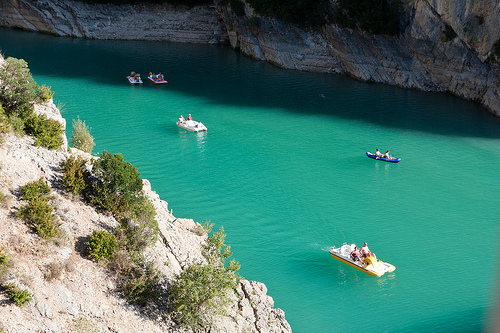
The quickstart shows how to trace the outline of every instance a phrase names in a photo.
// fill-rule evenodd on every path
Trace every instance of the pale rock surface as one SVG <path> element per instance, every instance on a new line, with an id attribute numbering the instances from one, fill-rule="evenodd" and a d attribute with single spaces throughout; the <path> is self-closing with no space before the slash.
<path id="1" fill-rule="evenodd" d="M 14 265 L 8 272 L 0 275 L 0 283 L 11 282 L 23 289 L 28 289 L 34 296 L 32 301 L 20 307 L 8 299 L 5 293 L 0 291 L 0 329 L 7 333 L 30 332 L 111 332 L 118 333 L 141 332 L 188 332 L 177 327 L 170 319 L 161 302 L 157 305 L 150 304 L 142 308 L 128 303 L 117 289 L 118 282 L 113 273 L 90 259 L 85 252 L 84 244 L 95 229 L 111 231 L 119 224 L 112 216 L 100 213 L 83 202 L 81 198 L 67 192 L 63 183 L 61 164 L 71 154 L 82 156 L 89 160 L 97 158 L 73 148 L 69 151 L 51 150 L 34 146 L 34 137 L 18 137 L 12 134 L 0 134 L 0 191 L 7 196 L 0 208 L 0 248 Z M 156 209 L 160 233 L 157 243 L 146 249 L 146 254 L 160 272 L 162 285 L 167 288 L 173 276 L 189 265 L 204 261 L 201 250 L 207 237 L 199 224 L 190 219 L 175 218 L 168 209 L 168 205 L 151 188 L 149 181 L 143 180 L 143 190 Z M 274 304 L 264 285 L 256 282 L 243 280 L 238 288 L 239 297 L 232 295 L 233 304 L 229 310 L 229 317 L 219 317 L 212 332 L 292 332 L 282 310 L 273 308 Z M 32 231 L 28 225 L 14 215 L 26 203 L 20 200 L 20 188 L 30 182 L 41 178 L 52 188 L 49 202 L 61 223 L 61 232 L 55 241 L 43 240 Z M 62 119 L 58 110 L 50 103 L 37 107 L 37 111 L 55 119 Z M 241 304 L 246 304 L 245 311 L 238 312 Z"/>

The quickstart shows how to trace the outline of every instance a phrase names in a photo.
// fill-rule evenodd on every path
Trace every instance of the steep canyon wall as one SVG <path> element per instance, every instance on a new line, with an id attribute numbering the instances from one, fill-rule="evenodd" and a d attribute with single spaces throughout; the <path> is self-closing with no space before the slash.
<path id="1" fill-rule="evenodd" d="M 148 40 L 197 43 L 228 44 L 243 53 L 256 59 L 268 61 L 284 68 L 318 72 L 349 75 L 360 80 L 376 82 L 429 91 L 449 92 L 465 99 L 479 102 L 500 117 L 500 86 L 498 61 L 492 53 L 493 44 L 500 38 L 500 9 L 497 1 L 447 0 L 403 0 L 405 32 L 395 37 L 369 34 L 332 25 L 325 26 L 318 30 L 308 31 L 287 25 L 281 21 L 260 17 L 261 25 L 257 27 L 248 24 L 246 20 L 255 15 L 251 7 L 245 6 L 246 16 L 239 17 L 227 7 L 218 5 L 197 7 L 191 9 L 161 5 L 118 6 L 114 5 L 90 5 L 79 2 L 51 0 L 0 0 L 0 26 L 36 31 L 63 36 L 104 39 Z M 449 38 L 445 32 L 451 28 L 453 37 Z"/>

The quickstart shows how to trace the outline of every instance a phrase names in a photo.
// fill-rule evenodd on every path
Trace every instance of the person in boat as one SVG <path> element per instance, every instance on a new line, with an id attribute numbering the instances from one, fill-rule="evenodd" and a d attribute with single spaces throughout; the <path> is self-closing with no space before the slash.
<path id="1" fill-rule="evenodd" d="M 187 118 L 187 120 L 193 120 L 191 114 L 189 114 Z"/>
<path id="2" fill-rule="evenodd" d="M 360 250 L 361 257 L 365 258 L 370 257 L 375 257 L 375 254 L 370 251 L 368 247 L 366 242 L 364 242 L 363 246 Z"/>
<path id="3" fill-rule="evenodd" d="M 375 157 L 381 157 L 384 155 L 378 150 L 380 149 L 376 149 L 375 155 L 377 156 Z"/>
<path id="4" fill-rule="evenodd" d="M 163 81 L 164 79 L 164 77 L 162 73 L 160 71 L 157 76 L 158 80 Z"/>
<path id="5" fill-rule="evenodd" d="M 184 117 L 181 115 L 178 120 L 179 123 L 184 123 L 185 121 Z"/>
<path id="6" fill-rule="evenodd" d="M 360 254 L 359 250 L 357 246 L 355 246 L 354 250 L 350 253 L 351 259 L 354 261 L 360 261 Z"/>
<path id="7" fill-rule="evenodd" d="M 392 158 L 389 153 L 390 153 L 389 150 L 387 150 L 384 155 L 383 157 L 388 159 L 392 159 Z"/>
<path id="8" fill-rule="evenodd" d="M 131 71 L 130 77 L 135 77 L 136 72 L 135 71 Z"/>

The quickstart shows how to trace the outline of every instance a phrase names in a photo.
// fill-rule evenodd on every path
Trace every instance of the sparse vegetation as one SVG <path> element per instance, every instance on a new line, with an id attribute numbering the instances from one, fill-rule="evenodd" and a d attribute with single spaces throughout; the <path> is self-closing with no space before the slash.
<path id="1" fill-rule="evenodd" d="M 51 87 L 44 85 L 40 86 L 39 86 L 37 90 L 37 96 L 41 102 L 46 102 L 53 98 L 54 92 L 51 91 Z"/>
<path id="2" fill-rule="evenodd" d="M 33 298 L 33 294 L 26 290 L 21 289 L 18 287 L 13 283 L 8 283 L 2 285 L 3 290 L 5 291 L 11 300 L 15 302 L 18 306 L 22 307 L 26 302 L 30 302 Z"/>
<path id="3" fill-rule="evenodd" d="M 91 204 L 104 211 L 108 211 L 120 216 L 141 200 L 142 192 L 142 181 L 137 169 L 128 162 L 124 161 L 122 154 L 117 154 L 113 155 L 104 150 L 100 157 L 95 163 L 92 170 L 95 180 L 91 187 L 90 191 L 86 192 L 86 197 Z"/>
<path id="4" fill-rule="evenodd" d="M 19 217 L 30 224 L 42 238 L 51 238 L 57 236 L 60 224 L 57 217 L 53 212 L 53 208 L 49 205 L 47 196 L 50 192 L 50 188 L 42 179 L 29 183 L 22 187 L 21 191 L 22 193 L 21 199 L 28 200 L 28 204 L 22 207 L 16 214 Z"/>
<path id="5" fill-rule="evenodd" d="M 203 254 L 207 261 L 206 264 L 197 263 L 186 268 L 180 274 L 176 276 L 171 288 L 169 297 L 173 318 L 182 326 L 191 328 L 195 331 L 211 326 L 215 315 L 219 314 L 223 315 L 226 306 L 230 300 L 229 295 L 237 286 L 239 278 L 236 272 L 241 266 L 235 261 L 231 260 L 225 267 L 225 260 L 231 256 L 230 247 L 224 244 L 225 235 L 222 227 L 219 231 L 209 236 L 207 243 L 203 250 Z M 211 224 L 206 224 L 211 230 Z"/>
<path id="6" fill-rule="evenodd" d="M 77 195 L 82 194 L 83 190 L 88 187 L 90 183 L 89 179 L 90 173 L 86 168 L 86 160 L 80 157 L 71 156 L 64 161 L 61 165 L 64 171 L 63 182 L 67 188 L 70 192 Z"/>
<path id="7" fill-rule="evenodd" d="M 56 149 L 60 147 L 64 143 L 62 136 L 64 132 L 61 123 L 53 119 L 49 119 L 43 114 L 40 115 L 32 115 L 25 120 L 25 130 L 27 134 L 33 135 L 36 139 L 35 146 L 40 146 L 45 147 L 49 149 Z"/>
<path id="8" fill-rule="evenodd" d="M 0 70 L 0 80 L 2 84 L 0 87 L 0 130 L 4 132 L 13 132 L 17 135 L 31 134 L 37 139 L 34 145 L 46 147 L 50 149 L 57 149 L 63 144 L 63 140 L 62 136 L 63 132 L 62 125 L 55 120 L 49 119 L 44 115 L 34 115 L 34 104 L 38 102 L 43 102 L 49 100 L 53 95 L 49 87 L 42 85 L 41 87 L 37 85 L 31 74 L 26 61 L 19 59 L 8 57 Z"/>
<path id="9" fill-rule="evenodd" d="M 87 251 L 92 257 L 98 261 L 105 259 L 111 260 L 118 247 L 118 244 L 115 235 L 109 233 L 109 232 L 101 230 L 94 230 L 88 242 L 85 243 Z"/>
<path id="10" fill-rule="evenodd" d="M 70 141 L 72 146 L 85 152 L 91 154 L 94 146 L 95 146 L 94 139 L 91 135 L 90 132 L 91 129 L 87 126 L 86 127 L 85 121 L 81 121 L 79 116 L 77 120 L 73 120 L 73 130 Z"/>
<path id="11" fill-rule="evenodd" d="M 354 29 L 358 29 L 369 32 L 373 34 L 380 34 L 395 35 L 400 32 L 401 19 L 400 18 L 400 0 L 362 0 L 358 1 L 344 0 L 337 0 L 333 17 L 335 22 L 344 27 Z"/>

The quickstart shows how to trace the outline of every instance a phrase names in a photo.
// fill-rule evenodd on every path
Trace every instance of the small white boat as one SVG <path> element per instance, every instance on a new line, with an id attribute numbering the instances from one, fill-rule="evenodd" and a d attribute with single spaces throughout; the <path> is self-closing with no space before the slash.
<path id="1" fill-rule="evenodd" d="M 351 258 L 351 253 L 354 249 L 356 245 L 354 244 L 349 244 L 345 243 L 340 248 L 332 247 L 329 251 L 332 257 L 351 266 L 368 274 L 374 276 L 381 276 L 388 272 L 395 271 L 396 267 L 388 263 L 386 263 L 373 257 L 369 257 L 362 259 L 364 261 L 356 261 Z"/>
<path id="2" fill-rule="evenodd" d="M 207 131 L 207 129 L 204 124 L 203 124 L 200 122 L 192 120 L 179 120 L 177 123 L 178 126 L 188 130 L 191 131 L 196 132 L 203 131 Z"/>
<path id="3" fill-rule="evenodd" d="M 138 75 L 134 75 L 136 76 L 127 76 L 127 78 L 130 84 L 143 84 L 143 82 L 140 76 Z"/>

